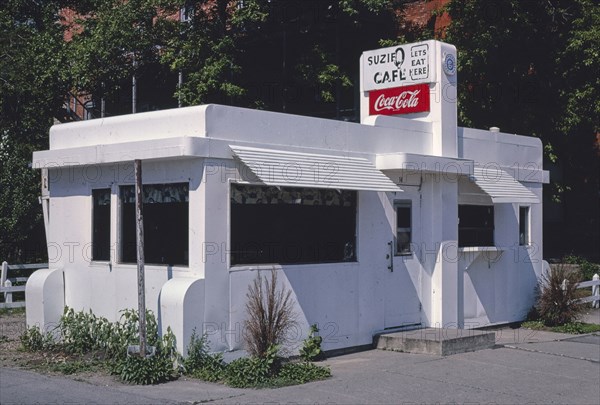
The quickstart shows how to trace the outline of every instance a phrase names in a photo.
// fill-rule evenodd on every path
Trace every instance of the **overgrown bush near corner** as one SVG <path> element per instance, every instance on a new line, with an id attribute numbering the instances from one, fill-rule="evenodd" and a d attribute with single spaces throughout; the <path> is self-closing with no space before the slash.
<path id="1" fill-rule="evenodd" d="M 583 305 L 577 302 L 578 294 L 576 286 L 580 279 L 580 274 L 575 271 L 571 271 L 565 266 L 560 264 L 552 267 L 547 273 L 542 274 L 538 288 L 536 300 L 535 309 L 539 318 L 547 326 L 554 326 L 567 324 L 577 320 L 583 309 Z"/>
<path id="2" fill-rule="evenodd" d="M 104 361 L 113 374 L 118 375 L 123 381 L 138 384 L 153 384 L 175 378 L 179 372 L 180 355 L 176 351 L 175 337 L 169 328 L 163 338 L 159 337 L 156 319 L 152 311 L 147 311 L 146 317 L 147 331 L 147 344 L 156 348 L 154 355 L 143 359 L 138 356 L 129 356 L 127 352 L 128 346 L 139 343 L 139 316 L 136 310 L 123 310 L 119 322 L 111 322 L 106 319 L 84 311 L 76 312 L 71 308 L 66 307 L 58 326 L 54 331 L 43 332 L 37 327 L 28 328 L 21 336 L 22 348 L 29 351 L 49 351 L 60 352 L 72 356 L 92 355 L 95 360 Z M 72 364 L 80 364 L 79 359 L 74 359 Z M 72 370 L 68 367 L 63 367 L 64 370 Z"/>

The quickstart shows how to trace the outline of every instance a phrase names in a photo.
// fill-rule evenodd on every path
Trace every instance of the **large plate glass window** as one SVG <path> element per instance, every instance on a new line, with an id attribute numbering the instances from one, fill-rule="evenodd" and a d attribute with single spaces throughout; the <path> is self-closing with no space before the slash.
<path id="1" fill-rule="evenodd" d="M 458 241 L 459 247 L 494 246 L 494 207 L 485 205 L 459 205 L 458 209 L 459 219 L 458 234 Z"/>
<path id="2" fill-rule="evenodd" d="M 110 261 L 110 233 L 111 189 L 94 189 L 92 192 L 93 207 L 92 205 L 92 260 L 97 261 Z"/>
<path id="3" fill-rule="evenodd" d="M 161 184 L 143 185 L 144 254 L 146 264 L 188 265 L 189 233 L 189 187 L 187 183 L 177 183 L 173 184 Z M 128 263 L 133 263 L 137 262 L 136 253 L 135 186 L 121 186 L 120 190 L 121 212 L 121 262 Z"/>
<path id="4" fill-rule="evenodd" d="M 396 246 L 395 255 L 407 255 L 411 254 L 412 230 L 412 209 L 410 201 L 398 201 L 394 203 L 396 215 Z"/>
<path id="5" fill-rule="evenodd" d="M 231 188 L 231 265 L 271 263 L 292 264 L 356 261 L 356 191 L 304 188 L 275 187 L 233 184 Z"/>

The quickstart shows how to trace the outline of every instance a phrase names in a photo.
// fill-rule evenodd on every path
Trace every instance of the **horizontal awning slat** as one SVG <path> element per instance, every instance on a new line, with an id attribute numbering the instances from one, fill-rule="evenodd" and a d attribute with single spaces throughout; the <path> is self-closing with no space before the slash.
<path id="1" fill-rule="evenodd" d="M 476 185 L 487 194 L 488 194 L 494 203 L 540 203 L 539 198 L 519 182 L 511 175 L 507 172 L 503 170 L 494 168 L 490 168 L 474 167 L 473 179 Z"/>
<path id="2" fill-rule="evenodd" d="M 235 156 L 248 167 L 257 178 L 266 185 L 277 186 L 309 187 L 335 189 L 382 191 L 403 191 L 368 160 L 364 158 L 357 157 L 298 152 L 229 145 Z"/>

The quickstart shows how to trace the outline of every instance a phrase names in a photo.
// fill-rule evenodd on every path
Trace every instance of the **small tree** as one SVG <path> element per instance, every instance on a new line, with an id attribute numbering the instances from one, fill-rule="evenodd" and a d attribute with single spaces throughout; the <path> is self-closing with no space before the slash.
<path id="1" fill-rule="evenodd" d="M 550 326 L 562 325 L 573 321 L 577 319 L 582 311 L 583 307 L 577 300 L 577 290 L 576 285 L 580 280 L 580 276 L 578 272 L 570 270 L 567 266 L 561 264 L 552 268 L 546 273 L 542 275 L 540 282 L 536 305 L 536 309 L 541 319 L 545 325 Z"/>
<path id="2" fill-rule="evenodd" d="M 295 315 L 293 309 L 293 301 L 291 297 L 291 291 L 284 287 L 277 289 L 277 272 L 272 269 L 270 281 L 265 277 L 261 277 L 260 273 L 248 288 L 246 308 L 248 318 L 245 322 L 245 338 L 248 351 L 252 356 L 265 357 L 270 347 L 281 345 L 287 341 L 287 333 L 295 324 Z"/>

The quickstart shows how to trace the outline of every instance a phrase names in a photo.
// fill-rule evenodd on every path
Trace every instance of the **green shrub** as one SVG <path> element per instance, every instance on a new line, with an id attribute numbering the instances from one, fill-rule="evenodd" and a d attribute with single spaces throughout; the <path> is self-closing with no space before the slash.
<path id="1" fill-rule="evenodd" d="M 279 378 L 285 381 L 289 384 L 303 384 L 312 381 L 325 379 L 330 377 L 331 373 L 329 368 L 320 366 L 307 362 L 301 363 L 287 363 L 282 366 L 278 375 Z"/>
<path id="2" fill-rule="evenodd" d="M 178 365 L 180 360 L 179 355 L 176 350 L 176 344 L 175 337 L 170 328 L 168 328 L 167 332 L 161 339 L 153 338 L 155 349 L 155 354 L 151 356 L 143 357 L 139 355 L 129 355 L 115 361 L 112 366 L 112 373 L 117 375 L 125 382 L 144 385 L 155 384 L 171 380 L 177 378 L 179 371 Z"/>
<path id="3" fill-rule="evenodd" d="M 146 358 L 136 355 L 127 356 L 126 358 L 117 362 L 113 370 L 113 374 L 118 374 L 122 381 L 135 384 L 143 384 L 141 385 L 155 384 L 173 379 L 175 376 L 173 369 L 173 365 L 169 358 L 162 355 L 158 354 Z"/>
<path id="4" fill-rule="evenodd" d="M 187 352 L 188 356 L 183 362 L 183 367 L 186 374 L 207 381 L 215 382 L 221 380 L 224 376 L 225 365 L 223 361 L 223 356 L 221 353 L 213 354 L 208 353 L 209 348 L 206 342 L 206 336 L 198 337 L 194 329 Z"/>
<path id="5" fill-rule="evenodd" d="M 562 325 L 576 320 L 580 315 L 583 308 L 582 304 L 577 302 L 578 295 L 576 285 L 580 280 L 580 276 L 577 272 L 569 271 L 565 265 L 558 265 L 553 267 L 541 277 L 536 304 L 536 309 L 541 319 L 545 325 L 550 326 Z"/>
<path id="6" fill-rule="evenodd" d="M 42 332 L 38 326 L 33 326 L 32 328 L 27 328 L 23 334 L 21 334 L 20 338 L 21 344 L 23 349 L 29 351 L 46 351 L 54 349 L 54 340 L 50 332 Z"/>
<path id="7" fill-rule="evenodd" d="M 562 261 L 568 264 L 575 264 L 579 266 L 581 277 L 583 281 L 587 281 L 592 280 L 594 274 L 600 274 L 600 264 L 590 262 L 586 259 L 579 256 L 573 255 L 569 255 L 564 257 Z"/>
<path id="8" fill-rule="evenodd" d="M 524 322 L 521 323 L 521 327 L 528 329 L 537 330 L 543 330 L 545 327 L 543 321 L 536 320 L 532 320 Z"/>
<path id="9" fill-rule="evenodd" d="M 252 356 L 237 359 L 227 365 L 224 374 L 224 379 L 227 384 L 233 387 L 243 388 L 260 386 L 265 384 L 273 377 L 277 374 L 279 361 L 277 357 L 278 346 L 270 346 L 263 357 Z"/>
<path id="10" fill-rule="evenodd" d="M 578 322 L 571 322 L 573 323 L 568 323 L 564 325 L 554 327 L 551 329 L 555 332 L 574 334 L 583 334 L 596 332 L 600 331 L 600 325 L 594 324 L 590 324 Z"/>
<path id="11" fill-rule="evenodd" d="M 322 337 L 315 334 L 319 332 L 319 330 L 316 324 L 312 324 L 310 328 L 309 335 L 303 342 L 303 346 L 299 351 L 300 356 L 304 361 L 309 362 L 318 359 L 322 356 L 322 351 L 321 349 Z"/>
<path id="12" fill-rule="evenodd" d="M 98 317 L 91 312 L 76 312 L 71 308 L 66 307 L 58 326 L 62 349 L 68 353 L 75 354 L 84 354 L 93 351 L 102 351 L 105 357 L 112 359 L 124 358 L 127 353 L 127 346 L 139 343 L 139 317 L 137 311 L 130 309 L 122 310 L 119 322 L 111 322 L 103 317 Z M 147 346 L 156 346 L 158 339 L 158 327 L 156 319 L 152 311 L 146 311 Z"/>
<path id="13" fill-rule="evenodd" d="M 138 384 L 153 384 L 175 378 L 179 372 L 180 356 L 176 349 L 176 339 L 170 328 L 160 339 L 156 319 L 151 311 L 146 312 L 147 345 L 156 347 L 155 355 L 150 357 L 127 356 L 127 346 L 139 344 L 139 316 L 136 310 L 123 310 L 119 322 L 109 322 L 106 318 L 98 317 L 91 312 L 76 312 L 72 309 L 66 307 L 56 331 L 58 338 L 56 343 L 53 339 L 51 333 L 43 333 L 36 327 L 27 329 L 21 337 L 22 347 L 27 350 L 55 350 L 79 356 L 93 352 L 96 358 L 106 359 L 105 364 L 110 364 L 111 372 L 120 376 L 123 381 Z M 94 362 L 76 360 L 62 362 L 50 365 L 50 369 L 69 374 L 94 366 Z"/>

